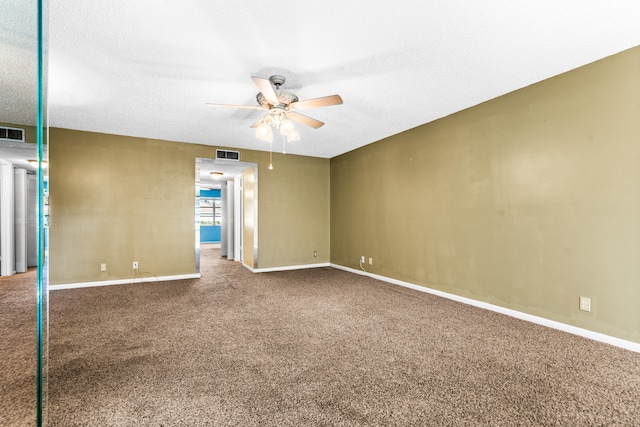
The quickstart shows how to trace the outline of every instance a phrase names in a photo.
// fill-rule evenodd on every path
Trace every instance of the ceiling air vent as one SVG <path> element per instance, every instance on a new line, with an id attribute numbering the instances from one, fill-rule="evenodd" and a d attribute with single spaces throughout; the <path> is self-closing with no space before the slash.
<path id="1" fill-rule="evenodd" d="M 240 159 L 240 152 L 238 151 L 234 151 L 216 149 L 216 159 L 222 159 L 235 161 L 239 161 Z"/>
<path id="2" fill-rule="evenodd" d="M 2 126 L 0 129 L 0 140 L 12 141 L 21 142 L 25 142 L 24 135 L 24 129 L 6 127 Z"/>

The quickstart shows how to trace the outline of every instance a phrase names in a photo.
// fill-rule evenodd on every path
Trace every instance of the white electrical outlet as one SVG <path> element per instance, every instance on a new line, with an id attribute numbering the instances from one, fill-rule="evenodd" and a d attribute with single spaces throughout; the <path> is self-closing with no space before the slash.
<path id="1" fill-rule="evenodd" d="M 369 257 L 369 265 L 373 265 L 373 258 L 371 257 Z"/>
<path id="2" fill-rule="evenodd" d="M 317 251 L 314 251 L 314 257 L 317 257 Z"/>
<path id="3" fill-rule="evenodd" d="M 362 263 L 366 262 L 365 261 L 365 256 L 361 256 L 360 261 Z"/>
<path id="4" fill-rule="evenodd" d="M 579 309 L 583 311 L 591 312 L 591 299 L 587 297 L 580 297 Z"/>
<path id="5" fill-rule="evenodd" d="M 133 264 L 133 269 L 136 270 L 138 269 L 139 265 L 137 261 L 134 261 Z"/>
<path id="6" fill-rule="evenodd" d="M 105 263 L 101 263 L 100 271 L 102 272 L 106 272 L 107 270 L 107 264 Z"/>

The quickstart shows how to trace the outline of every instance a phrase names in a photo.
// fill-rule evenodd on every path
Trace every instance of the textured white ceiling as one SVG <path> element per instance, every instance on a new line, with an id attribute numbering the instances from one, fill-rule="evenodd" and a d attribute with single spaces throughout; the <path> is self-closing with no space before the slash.
<path id="1" fill-rule="evenodd" d="M 36 97 L 37 41 L 37 11 L 35 2 L 20 0 L 0 0 L 0 122 L 20 124 L 35 124 Z"/>
<path id="2" fill-rule="evenodd" d="M 254 165 L 251 163 L 223 160 L 205 159 L 204 158 L 199 160 L 199 184 L 200 188 L 221 188 L 221 184 L 226 181 L 228 181 L 240 175 L 247 169 Z M 220 172 L 224 174 L 221 176 L 215 175 L 211 175 L 211 172 Z"/>
<path id="3" fill-rule="evenodd" d="M 205 106 L 206 102 L 254 105 L 257 91 L 249 76 L 268 77 L 276 72 L 288 78 L 283 88 L 296 93 L 301 100 L 339 93 L 345 104 L 304 111 L 327 124 L 316 130 L 298 125 L 302 140 L 287 145 L 287 152 L 329 158 L 640 44 L 640 2 L 636 0 L 547 0 L 525 1 L 500 0 L 382 1 L 285 1 L 135 0 L 88 1 L 82 0 L 49 0 L 49 118 L 51 126 L 230 147 L 268 150 L 267 144 L 256 139 L 250 126 L 261 116 L 258 111 L 221 109 Z M 14 55 L 22 40 L 5 40 L 7 29 L 2 27 L 2 54 Z M 1 117 L 8 111 L 0 106 L 0 121 L 11 121 Z M 281 150 L 280 140 L 274 140 L 274 150 Z"/>

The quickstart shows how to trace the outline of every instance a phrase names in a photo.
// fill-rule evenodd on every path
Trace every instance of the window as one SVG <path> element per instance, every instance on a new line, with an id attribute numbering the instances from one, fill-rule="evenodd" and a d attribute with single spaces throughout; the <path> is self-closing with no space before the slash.
<path id="1" fill-rule="evenodd" d="M 201 198 L 199 208 L 200 206 L 200 226 L 210 226 L 215 225 L 220 226 L 223 217 L 222 214 L 222 205 L 220 199 L 206 198 Z"/>
<path id="2" fill-rule="evenodd" d="M 222 207 L 221 200 L 215 200 L 214 203 L 214 225 L 218 225 L 219 226 L 221 225 L 222 217 Z"/>

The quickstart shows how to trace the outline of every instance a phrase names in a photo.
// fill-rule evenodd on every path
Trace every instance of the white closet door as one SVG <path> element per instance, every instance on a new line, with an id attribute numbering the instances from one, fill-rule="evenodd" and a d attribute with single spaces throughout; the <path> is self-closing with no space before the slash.
<path id="1" fill-rule="evenodd" d="M 27 174 L 25 169 L 18 168 L 14 170 L 14 205 L 15 253 L 15 268 L 17 273 L 23 273 L 27 271 Z"/>
<path id="2" fill-rule="evenodd" d="M 242 202 L 243 198 L 242 189 L 242 175 L 238 175 L 234 180 L 234 260 L 241 262 L 242 260 L 242 244 L 243 240 L 242 231 Z"/>
<path id="3" fill-rule="evenodd" d="M 221 184 L 221 189 L 220 200 L 221 204 L 222 220 L 220 226 L 221 256 L 227 256 L 228 252 L 228 242 L 227 229 L 226 206 L 226 197 L 227 191 L 226 182 Z"/>
<path id="4" fill-rule="evenodd" d="M 234 237 L 234 189 L 233 181 L 231 180 L 226 183 L 227 187 L 226 198 L 226 206 L 224 216 L 227 230 L 225 234 L 227 238 L 227 260 L 233 260 L 235 253 L 234 248 L 235 244 Z"/>
<path id="5" fill-rule="evenodd" d="M 38 215 L 38 186 L 37 175 L 33 174 L 27 174 L 27 245 L 27 267 L 32 267 L 37 266 L 38 261 L 37 257 L 38 247 L 37 249 Z"/>

